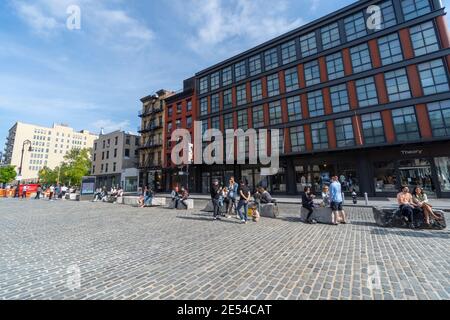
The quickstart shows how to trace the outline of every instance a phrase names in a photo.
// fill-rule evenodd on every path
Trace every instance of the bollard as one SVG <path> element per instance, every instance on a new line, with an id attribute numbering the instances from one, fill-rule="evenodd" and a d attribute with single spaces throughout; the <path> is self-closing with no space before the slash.
<path id="1" fill-rule="evenodd" d="M 344 192 L 342 192 L 342 196 L 343 204 L 345 204 L 345 196 Z"/>
<path id="2" fill-rule="evenodd" d="M 368 193 L 366 193 L 368 192 L 364 193 L 365 199 L 365 203 L 367 207 L 369 204 L 369 202 Z"/>

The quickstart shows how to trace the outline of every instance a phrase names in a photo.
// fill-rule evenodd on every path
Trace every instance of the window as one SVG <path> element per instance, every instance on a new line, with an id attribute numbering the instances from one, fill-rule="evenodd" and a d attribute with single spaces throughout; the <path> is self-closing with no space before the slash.
<path id="1" fill-rule="evenodd" d="M 353 70 L 353 73 L 357 73 L 372 69 L 372 65 L 371 58 L 369 50 L 368 45 L 367 43 L 363 43 L 363 44 L 350 48 L 350 52 Z"/>
<path id="2" fill-rule="evenodd" d="M 236 89 L 237 97 L 237 105 L 242 105 L 246 103 L 247 102 L 246 93 L 246 86 L 245 84 L 240 86 L 239 85 Z"/>
<path id="3" fill-rule="evenodd" d="M 115 137 L 115 144 L 117 147 L 118 143 L 118 137 Z"/>
<path id="4" fill-rule="evenodd" d="M 265 125 L 264 118 L 264 110 L 263 106 L 258 106 L 253 108 L 253 128 L 257 129 L 258 128 L 262 127 Z"/>
<path id="5" fill-rule="evenodd" d="M 302 55 L 302 57 L 306 57 L 317 53 L 317 47 L 315 31 L 306 35 L 300 37 L 300 47 Z"/>
<path id="6" fill-rule="evenodd" d="M 241 61 L 243 62 L 236 63 L 235 66 L 235 80 L 238 81 L 239 81 L 246 78 L 246 68 L 245 61 Z"/>
<path id="7" fill-rule="evenodd" d="M 263 98 L 262 93 L 262 81 L 260 80 L 254 80 L 256 81 L 252 81 L 251 86 L 252 102 L 260 100 Z"/>
<path id="8" fill-rule="evenodd" d="M 306 86 L 309 86 L 320 83 L 320 75 L 319 64 L 317 60 L 316 60 L 309 62 L 304 65 L 305 78 L 306 82 Z"/>
<path id="9" fill-rule="evenodd" d="M 448 81 L 445 68 L 441 59 L 439 59 L 424 63 L 418 65 L 418 68 L 424 93 L 426 95 L 434 94 L 448 91 L 449 89 Z"/>
<path id="10" fill-rule="evenodd" d="M 249 68 L 250 76 L 253 76 L 258 74 L 261 73 L 262 69 L 261 62 L 261 57 L 262 56 L 258 55 L 250 58 L 249 59 Z"/>
<path id="11" fill-rule="evenodd" d="M 215 90 L 219 88 L 220 86 L 220 74 L 221 73 L 217 72 L 211 75 L 211 90 Z"/>
<path id="12" fill-rule="evenodd" d="M 295 67 L 285 70 L 285 84 L 286 92 L 290 92 L 299 89 L 299 83 L 297 67 Z"/>
<path id="13" fill-rule="evenodd" d="M 168 106 L 168 116 L 169 118 L 172 117 L 173 113 L 173 109 L 171 105 L 169 108 Z"/>
<path id="14" fill-rule="evenodd" d="M 228 67 L 222 70 L 222 82 L 223 86 L 230 85 L 232 82 L 232 68 L 230 67 Z"/>
<path id="15" fill-rule="evenodd" d="M 385 141 L 384 129 L 381 115 L 378 111 L 377 113 L 366 114 L 361 116 L 363 134 L 365 142 L 365 144 L 373 144 L 384 143 Z"/>
<path id="16" fill-rule="evenodd" d="M 378 100 L 377 93 L 375 85 L 375 82 L 373 77 L 369 77 L 367 78 L 361 79 L 356 81 L 356 85 L 357 93 L 359 104 L 360 107 L 364 107 L 373 105 L 378 104 Z"/>
<path id="17" fill-rule="evenodd" d="M 114 158 L 117 158 L 117 149 L 114 149 Z"/>
<path id="18" fill-rule="evenodd" d="M 201 115 L 207 115 L 208 113 L 208 101 L 207 97 L 200 99 L 200 111 Z"/>
<path id="19" fill-rule="evenodd" d="M 397 24 L 397 22 L 393 5 L 391 0 L 387 1 L 385 1 L 379 5 L 381 12 L 382 20 L 381 24 L 380 29 L 384 29 L 388 28 Z"/>
<path id="20" fill-rule="evenodd" d="M 275 68 L 278 67 L 278 53 L 277 48 L 273 48 L 273 49 L 268 50 L 264 53 L 265 61 L 265 70 L 267 71 Z"/>
<path id="21" fill-rule="evenodd" d="M 130 157 L 130 149 L 125 149 L 125 157 Z"/>
<path id="22" fill-rule="evenodd" d="M 117 171 L 116 170 L 116 163 L 113 163 L 113 172 Z"/>
<path id="23" fill-rule="evenodd" d="M 278 73 L 277 73 L 267 77 L 267 86 L 268 96 L 271 97 L 275 96 L 280 94 L 280 90 Z"/>
<path id="24" fill-rule="evenodd" d="M 355 141 L 353 129 L 352 119 L 350 118 L 346 118 L 342 119 L 339 119 L 335 120 L 335 127 L 336 133 L 337 147 L 341 148 L 344 147 L 354 146 L 355 145 Z"/>
<path id="25" fill-rule="evenodd" d="M 378 39 L 378 44 L 380 52 L 381 61 L 383 65 L 386 65 L 401 61 L 403 60 L 403 57 L 400 43 L 399 38 L 397 33 L 395 33 Z"/>
<path id="26" fill-rule="evenodd" d="M 303 126 L 298 126 L 290 128 L 290 134 L 291 146 L 292 152 L 301 152 L 306 150 L 306 146 Z"/>
<path id="27" fill-rule="evenodd" d="M 211 111 L 209 112 L 214 113 L 219 112 L 219 94 L 215 94 L 211 96 Z"/>
<path id="28" fill-rule="evenodd" d="M 182 103 L 178 103 L 177 106 L 177 114 L 181 114 L 182 112 Z"/>
<path id="29" fill-rule="evenodd" d="M 224 115 L 224 130 L 233 129 L 234 129 L 234 124 L 233 113 L 229 113 Z"/>
<path id="30" fill-rule="evenodd" d="M 367 35 L 365 17 L 364 19 L 364 15 L 361 11 L 357 13 L 344 19 L 344 24 L 345 32 L 347 37 L 347 41 L 351 41 Z"/>
<path id="31" fill-rule="evenodd" d="M 342 85 L 335 86 L 330 88 L 331 101 L 333 110 L 335 113 L 349 110 L 350 108 L 348 94 L 346 84 L 340 84 Z"/>
<path id="32" fill-rule="evenodd" d="M 392 102 L 411 98 L 411 94 L 407 76 L 406 69 L 400 69 L 385 73 L 385 78 L 388 95 L 390 101 Z"/>
<path id="33" fill-rule="evenodd" d="M 392 111 L 393 122 L 397 138 L 397 141 L 401 142 L 412 141 L 420 139 L 420 135 L 415 113 L 414 107 L 404 107 L 406 108 L 397 109 Z"/>
<path id="34" fill-rule="evenodd" d="M 328 147 L 328 138 L 326 122 L 321 122 L 319 123 L 315 123 L 311 125 L 311 134 L 312 138 L 313 148 L 315 150 L 327 149 Z"/>
<path id="35" fill-rule="evenodd" d="M 192 110 L 192 101 L 190 100 L 188 101 L 187 102 L 187 112 L 191 112 Z"/>
<path id="36" fill-rule="evenodd" d="M 247 110 L 241 110 L 237 112 L 237 128 L 240 129 L 247 130 L 248 128 L 248 115 Z"/>
<path id="37" fill-rule="evenodd" d="M 311 118 L 312 117 L 320 116 L 324 115 L 324 108 L 322 92 L 321 90 L 316 90 L 318 91 L 311 92 L 307 94 L 309 113 Z"/>
<path id="38" fill-rule="evenodd" d="M 340 39 L 338 23 L 337 22 L 332 24 L 325 27 L 321 28 L 321 32 L 322 44 L 324 50 L 332 48 L 339 45 L 341 43 Z"/>
<path id="39" fill-rule="evenodd" d="M 405 21 L 411 20 L 415 18 L 426 14 L 432 11 L 431 10 L 430 4 L 428 0 L 402 0 L 401 4 L 404 17 Z"/>
<path id="40" fill-rule="evenodd" d="M 212 117 L 211 120 L 211 129 L 216 129 L 220 130 L 220 117 L 218 116 L 214 117 Z"/>
<path id="41" fill-rule="evenodd" d="M 208 77 L 204 77 L 200 79 L 200 94 L 202 94 L 208 92 Z"/>
<path id="42" fill-rule="evenodd" d="M 232 106 L 232 90 L 230 89 L 223 91 L 223 108 L 226 109 L 231 108 Z"/>
<path id="43" fill-rule="evenodd" d="M 282 62 L 283 64 L 287 64 L 297 60 L 296 48 L 296 44 L 295 40 L 293 40 L 291 41 L 286 43 L 281 46 L 282 56 Z"/>
<path id="44" fill-rule="evenodd" d="M 450 100 L 445 100 L 447 101 L 442 101 L 428 104 L 428 110 L 432 129 L 434 137 L 439 137 L 450 136 Z"/>
<path id="45" fill-rule="evenodd" d="M 190 116 L 186 118 L 186 126 L 188 129 L 192 128 L 192 122 L 193 124 L 192 116 Z"/>
<path id="46" fill-rule="evenodd" d="M 270 124 L 273 125 L 279 124 L 283 122 L 282 117 L 281 106 L 280 101 L 276 101 L 269 104 L 269 114 Z"/>
<path id="47" fill-rule="evenodd" d="M 295 96 L 287 99 L 288 121 L 294 121 L 301 120 L 302 118 L 302 114 L 300 97 L 299 96 Z"/>
<path id="48" fill-rule="evenodd" d="M 93 161 L 96 161 L 96 154 L 94 153 L 93 157 Z"/>
<path id="49" fill-rule="evenodd" d="M 334 54 L 326 56 L 326 61 L 328 76 L 328 80 L 332 80 L 340 78 L 344 76 L 344 68 L 343 63 L 342 56 L 341 52 L 339 52 Z"/>
<path id="50" fill-rule="evenodd" d="M 437 51 L 439 50 L 439 46 L 435 30 L 433 23 L 430 21 L 411 28 L 410 33 L 411 39 L 415 54 L 415 56 L 419 56 Z"/>

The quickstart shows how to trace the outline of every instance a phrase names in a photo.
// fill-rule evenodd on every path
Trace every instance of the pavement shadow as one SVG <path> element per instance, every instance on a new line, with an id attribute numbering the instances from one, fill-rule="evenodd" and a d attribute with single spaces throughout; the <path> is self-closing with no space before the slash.
<path id="1" fill-rule="evenodd" d="M 363 221 L 351 221 L 351 224 L 354 225 L 362 226 L 375 227 L 379 227 L 375 222 Z"/>
<path id="2" fill-rule="evenodd" d="M 371 231 L 371 234 L 382 235 L 391 235 L 411 237 L 418 238 L 431 238 L 450 239 L 450 232 L 446 231 L 419 230 L 403 229 L 390 229 L 380 227 Z"/>
<path id="3" fill-rule="evenodd" d="M 225 219 L 218 220 L 216 221 L 212 220 L 212 217 L 210 216 L 205 216 L 197 215 L 195 216 L 177 216 L 178 220 L 179 219 L 194 221 L 206 221 L 220 223 L 241 224 L 239 223 L 241 222 Z"/>

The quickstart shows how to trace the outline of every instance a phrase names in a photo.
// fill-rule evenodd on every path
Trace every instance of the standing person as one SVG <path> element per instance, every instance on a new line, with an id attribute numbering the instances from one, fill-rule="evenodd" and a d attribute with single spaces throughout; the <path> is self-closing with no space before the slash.
<path id="1" fill-rule="evenodd" d="M 325 185 L 322 190 L 322 198 L 323 202 L 322 203 L 324 207 L 329 207 L 331 203 L 330 198 L 330 196 L 329 187 Z"/>
<path id="2" fill-rule="evenodd" d="M 232 212 L 233 208 L 237 218 L 239 218 L 239 215 L 237 211 L 237 206 L 236 204 L 238 195 L 238 191 L 239 185 L 235 182 L 235 178 L 231 177 L 229 181 L 228 192 L 226 204 L 227 204 L 226 210 L 229 217 L 231 217 L 231 210 Z"/>
<path id="3" fill-rule="evenodd" d="M 220 220 L 220 203 L 219 205 L 220 198 L 222 191 L 222 189 L 220 185 L 218 180 L 214 180 L 210 191 L 211 198 L 213 205 L 213 220 Z"/>
<path id="4" fill-rule="evenodd" d="M 330 193 L 332 213 L 332 221 L 333 225 L 338 225 L 339 220 L 342 224 L 347 224 L 346 215 L 344 210 L 343 209 L 343 205 L 342 188 L 340 182 L 339 184 L 339 179 L 336 175 L 332 178 L 332 182 L 330 186 Z"/>
<path id="5" fill-rule="evenodd" d="M 413 199 L 408 187 L 404 186 L 403 186 L 400 193 L 397 195 L 397 199 L 400 211 L 406 222 L 408 222 L 410 228 L 414 228 L 414 223 L 413 219 L 414 211 L 415 203 L 414 205 Z"/>
<path id="6" fill-rule="evenodd" d="M 55 191 L 55 188 L 52 184 L 49 189 L 50 193 L 49 194 L 49 201 L 53 201 L 53 199 Z"/>
<path id="7" fill-rule="evenodd" d="M 181 189 L 181 196 L 179 202 L 181 204 L 187 209 L 188 209 L 188 205 L 187 201 L 189 198 L 189 193 L 187 189 L 183 187 Z"/>
<path id="8" fill-rule="evenodd" d="M 37 188 L 37 190 L 35 200 L 39 200 L 41 196 L 42 190 L 42 188 L 40 184 Z"/>
<path id="9" fill-rule="evenodd" d="M 27 197 L 28 186 L 27 185 L 23 185 L 22 192 L 22 199 L 26 199 Z"/>
<path id="10" fill-rule="evenodd" d="M 248 207 L 251 195 L 249 188 L 245 182 L 244 180 L 240 180 L 240 185 L 238 190 L 240 198 L 238 204 L 237 211 L 240 217 L 242 223 L 247 224 L 248 218 Z M 241 208 L 245 209 L 243 213 L 241 213 Z"/>
<path id="11" fill-rule="evenodd" d="M 64 184 L 61 188 L 61 193 L 63 201 L 65 198 L 65 196 L 67 192 L 68 189 Z"/>
<path id="12" fill-rule="evenodd" d="M 308 210 L 308 214 L 306 219 L 306 223 L 311 224 L 313 224 L 317 222 L 313 220 L 312 221 L 312 217 L 314 206 L 314 201 L 315 197 L 312 193 L 310 187 L 304 187 L 304 192 L 302 196 L 302 207 Z"/>

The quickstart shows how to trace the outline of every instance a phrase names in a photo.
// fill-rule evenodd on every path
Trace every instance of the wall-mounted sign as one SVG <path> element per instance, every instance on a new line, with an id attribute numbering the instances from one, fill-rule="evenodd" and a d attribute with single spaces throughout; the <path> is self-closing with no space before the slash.
<path id="1" fill-rule="evenodd" d="M 416 155 L 421 155 L 423 154 L 423 150 L 402 150 L 401 153 L 403 156 Z"/>

